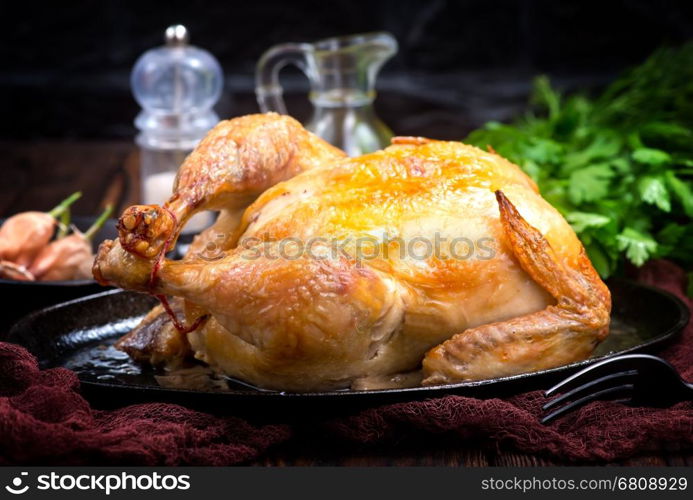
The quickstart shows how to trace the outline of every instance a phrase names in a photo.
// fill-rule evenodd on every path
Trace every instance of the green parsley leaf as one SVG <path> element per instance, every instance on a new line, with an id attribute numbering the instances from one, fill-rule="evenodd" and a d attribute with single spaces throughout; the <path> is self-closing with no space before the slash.
<path id="1" fill-rule="evenodd" d="M 657 244 L 650 236 L 627 226 L 617 237 L 618 246 L 619 250 L 625 251 L 629 260 L 638 267 L 644 264 L 657 249 Z"/>
<path id="2" fill-rule="evenodd" d="M 667 212 L 671 212 L 671 206 L 668 189 L 667 190 L 664 178 L 660 176 L 644 176 L 638 182 L 638 188 L 640 195 L 645 202 L 650 204 L 655 205 L 663 211 Z"/>
<path id="3" fill-rule="evenodd" d="M 609 187 L 609 181 L 613 176 L 613 172 L 608 164 L 596 164 L 572 172 L 569 177 L 569 185 L 568 194 L 570 201 L 577 205 L 586 202 L 591 202 L 603 198 L 607 195 Z"/>
<path id="4" fill-rule="evenodd" d="M 607 216 L 596 213 L 578 212 L 571 212 L 566 214 L 566 218 L 576 232 L 580 233 L 589 227 L 602 227 L 610 222 L 611 219 Z"/>
<path id="5" fill-rule="evenodd" d="M 665 174 L 667 183 L 671 190 L 676 196 L 683 206 L 685 214 L 689 217 L 693 217 L 693 191 L 691 188 L 690 183 L 686 183 L 679 179 L 673 172 L 670 171 Z"/>
<path id="6" fill-rule="evenodd" d="M 643 164 L 658 166 L 669 164 L 671 161 L 671 157 L 667 152 L 651 148 L 640 148 L 633 151 L 632 158 L 636 161 Z"/>

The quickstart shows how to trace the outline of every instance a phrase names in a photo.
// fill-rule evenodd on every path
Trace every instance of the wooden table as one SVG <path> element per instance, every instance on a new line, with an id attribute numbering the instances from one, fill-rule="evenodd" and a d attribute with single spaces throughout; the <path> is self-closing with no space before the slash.
<path id="1" fill-rule="evenodd" d="M 109 203 L 115 204 L 117 213 L 127 206 L 136 202 L 138 181 L 138 164 L 136 148 L 130 142 L 51 142 L 11 143 L 0 143 L 2 181 L 0 185 L 0 217 L 24 210 L 48 210 L 74 191 L 81 190 L 84 196 L 74 205 L 75 213 L 82 215 L 96 214 Z M 386 447 L 363 447 L 344 445 L 326 445 L 318 441 L 303 439 L 290 441 L 271 450 L 263 457 L 252 463 L 258 465 L 430 465 L 463 466 L 523 466 L 568 465 L 544 457 L 518 453 L 511 450 L 499 448 L 493 443 L 476 443 L 462 442 L 451 436 L 430 437 L 423 441 L 407 441 Z M 693 466 L 693 450 L 669 448 L 635 457 L 612 465 L 678 465 Z"/>

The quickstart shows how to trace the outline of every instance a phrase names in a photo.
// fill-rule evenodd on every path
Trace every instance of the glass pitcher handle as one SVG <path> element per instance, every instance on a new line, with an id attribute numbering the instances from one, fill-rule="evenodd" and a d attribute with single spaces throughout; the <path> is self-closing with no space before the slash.
<path id="1" fill-rule="evenodd" d="M 282 95 L 282 88 L 279 81 L 279 74 L 281 69 L 288 64 L 293 64 L 303 71 L 310 80 L 311 76 L 307 57 L 312 51 L 312 44 L 296 44 L 290 43 L 275 46 L 266 51 L 259 60 L 256 69 L 256 94 L 258 103 L 262 112 L 274 111 L 280 114 L 288 114 Z"/>

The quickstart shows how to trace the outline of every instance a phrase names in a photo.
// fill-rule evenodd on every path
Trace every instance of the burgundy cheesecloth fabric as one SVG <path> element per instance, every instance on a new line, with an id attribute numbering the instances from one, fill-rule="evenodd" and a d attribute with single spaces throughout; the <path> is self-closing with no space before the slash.
<path id="1" fill-rule="evenodd" d="M 226 465 L 243 462 L 260 456 L 269 446 L 301 437 L 289 424 L 255 425 L 239 418 L 214 416 L 170 404 L 155 403 L 130 406 L 110 411 L 92 409 L 79 392 L 79 383 L 75 374 L 67 369 L 39 370 L 34 358 L 22 347 L 0 342 L 0 464 L 164 464 Z M 321 439 L 386 445 L 405 436 L 450 433 L 459 438 L 498 444 L 503 447 L 560 459 L 579 460 L 615 460 L 672 443 L 685 447 L 693 446 L 693 402 L 680 403 L 668 409 L 634 408 L 610 402 L 596 402 L 547 426 L 538 423 L 543 396 L 537 391 L 502 399 L 478 399 L 450 396 L 424 401 L 403 403 L 367 410 L 353 416 L 333 419 L 311 427 Z M 639 280 L 667 289 L 693 305 L 684 295 L 685 274 L 675 265 L 665 262 L 654 262 L 640 270 Z M 672 362 L 686 379 L 693 380 L 693 322 L 676 343 L 660 354 Z"/>

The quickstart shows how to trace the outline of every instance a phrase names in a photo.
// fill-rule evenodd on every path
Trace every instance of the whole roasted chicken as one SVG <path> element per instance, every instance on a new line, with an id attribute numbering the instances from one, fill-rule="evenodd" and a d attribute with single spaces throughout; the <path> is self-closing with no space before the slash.
<path id="1" fill-rule="evenodd" d="M 125 211 L 119 220 L 119 240 L 102 243 L 93 270 L 99 282 L 155 295 L 162 301 L 137 328 L 120 340 L 118 346 L 140 361 L 172 365 L 193 357 L 223 373 L 261 387 L 293 391 L 380 387 L 406 380 L 435 384 L 510 375 L 553 367 L 586 358 L 608 333 L 611 306 L 609 291 L 594 270 L 573 230 L 558 212 L 541 197 L 534 183 L 516 166 L 496 154 L 460 143 L 399 136 L 384 150 L 352 159 L 301 127 L 294 119 L 274 114 L 244 116 L 218 124 L 181 165 L 172 196 L 163 206 L 132 206 Z M 220 211 L 216 224 L 197 236 L 184 259 L 166 259 L 188 218 L 202 209 Z"/>

